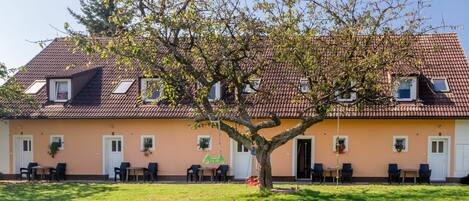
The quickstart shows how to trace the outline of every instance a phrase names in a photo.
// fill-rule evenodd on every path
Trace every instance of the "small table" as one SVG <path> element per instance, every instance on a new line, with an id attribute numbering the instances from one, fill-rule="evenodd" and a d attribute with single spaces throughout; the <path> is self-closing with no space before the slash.
<path id="1" fill-rule="evenodd" d="M 211 181 L 214 181 L 214 179 L 216 168 L 212 167 L 202 167 L 200 168 L 199 169 L 200 173 L 199 175 L 200 181 L 204 181 L 203 180 L 204 173 L 209 172 L 210 174 Z"/>
<path id="2" fill-rule="evenodd" d="M 407 174 L 413 175 L 414 181 L 414 183 L 418 183 L 416 182 L 418 174 L 418 170 L 416 169 L 403 169 L 401 170 L 402 176 L 402 183 L 406 182 L 405 181 L 405 178 L 409 175 Z"/>
<path id="3" fill-rule="evenodd" d="M 326 177 L 327 177 L 327 173 L 329 173 L 329 175 L 332 179 L 332 182 L 334 182 L 336 178 L 340 176 L 340 174 L 341 168 L 328 168 L 324 169 L 324 182 Z"/>
<path id="4" fill-rule="evenodd" d="M 51 168 L 52 170 L 53 168 L 54 167 L 46 166 L 34 166 L 36 167 L 32 167 L 32 168 L 34 175 L 35 175 L 39 174 L 42 181 L 44 179 L 45 175 L 50 175 Z"/>
<path id="5" fill-rule="evenodd" d="M 138 181 L 138 177 L 140 176 L 144 177 L 144 172 L 146 168 L 144 167 L 128 167 L 126 171 L 127 171 L 126 174 L 126 181 L 130 180 L 129 179 L 129 175 L 134 175 L 136 179 L 137 183 Z"/>

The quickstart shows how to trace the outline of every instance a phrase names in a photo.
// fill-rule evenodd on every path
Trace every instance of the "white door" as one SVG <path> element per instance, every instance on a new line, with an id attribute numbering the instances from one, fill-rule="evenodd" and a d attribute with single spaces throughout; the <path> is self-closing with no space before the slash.
<path id="1" fill-rule="evenodd" d="M 235 179 L 245 179 L 251 176 L 252 159 L 251 154 L 249 149 L 240 144 L 235 141 L 234 142 L 234 158 L 233 162 L 234 162 L 233 166 L 234 170 L 234 175 Z"/>
<path id="2" fill-rule="evenodd" d="M 448 140 L 446 139 L 436 138 L 434 139 L 430 139 L 429 148 L 429 161 L 428 161 L 431 171 L 431 180 L 438 181 L 445 181 L 447 176 L 448 168 L 449 153 L 448 150 Z"/>
<path id="3" fill-rule="evenodd" d="M 33 151 L 32 153 L 33 148 L 32 141 L 32 137 L 30 136 L 18 136 L 14 138 L 15 140 L 15 167 L 15 171 L 18 175 L 20 172 L 20 168 L 26 168 L 28 165 L 28 163 L 33 162 Z"/>
<path id="4" fill-rule="evenodd" d="M 105 138 L 105 163 L 104 168 L 105 172 L 104 173 L 105 175 L 109 175 L 110 178 L 114 178 L 114 168 L 116 167 L 120 167 L 120 165 L 123 160 L 123 156 L 122 147 L 123 147 L 122 140 L 120 137 L 109 137 Z"/>

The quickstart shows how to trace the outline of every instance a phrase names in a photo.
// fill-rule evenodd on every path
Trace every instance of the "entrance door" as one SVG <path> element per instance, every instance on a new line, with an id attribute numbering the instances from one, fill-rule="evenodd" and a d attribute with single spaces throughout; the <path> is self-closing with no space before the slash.
<path id="1" fill-rule="evenodd" d="M 114 168 L 116 167 L 120 167 L 120 165 L 123 160 L 122 144 L 122 140 L 121 137 L 106 137 L 105 140 L 105 146 L 104 151 L 105 149 L 104 157 L 105 155 L 104 173 L 105 175 L 109 175 L 110 178 L 114 178 Z"/>
<path id="2" fill-rule="evenodd" d="M 28 163 L 33 162 L 33 156 L 32 147 L 33 149 L 32 141 L 32 137 L 30 136 L 17 136 L 13 139 L 15 140 L 14 144 L 15 148 L 15 170 L 16 174 L 20 174 L 20 168 L 26 168 L 28 165 Z"/>
<path id="3" fill-rule="evenodd" d="M 312 144 L 311 139 L 297 139 L 297 165 L 296 163 L 297 171 L 297 179 L 310 179 L 311 177 L 311 146 Z"/>
<path id="4" fill-rule="evenodd" d="M 448 168 L 448 159 L 449 161 L 448 152 L 448 139 L 436 138 L 432 139 L 430 139 L 429 148 L 429 164 L 430 168 L 432 171 L 431 176 L 431 180 L 440 181 L 445 181 L 447 176 Z"/>
<path id="5" fill-rule="evenodd" d="M 234 142 L 234 161 L 233 159 L 234 165 L 234 175 L 235 179 L 245 179 L 251 176 L 251 172 L 252 160 L 251 155 L 249 149 L 245 147 L 241 144 L 235 141 Z"/>

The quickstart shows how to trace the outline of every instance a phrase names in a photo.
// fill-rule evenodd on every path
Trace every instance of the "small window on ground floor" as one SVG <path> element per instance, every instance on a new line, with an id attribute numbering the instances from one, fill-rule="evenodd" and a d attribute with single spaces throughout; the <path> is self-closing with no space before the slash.
<path id="1" fill-rule="evenodd" d="M 393 145 L 392 143 L 393 148 L 393 152 L 407 152 L 408 150 L 408 137 L 406 136 L 393 136 Z"/>
<path id="2" fill-rule="evenodd" d="M 211 150 L 211 137 L 207 135 L 199 135 L 197 139 L 197 146 L 198 150 Z"/>
<path id="3" fill-rule="evenodd" d="M 57 144 L 59 148 L 59 150 L 63 150 L 64 148 L 64 136 L 62 135 L 51 135 L 50 138 L 50 144 L 54 143 L 58 143 Z"/>
<path id="4" fill-rule="evenodd" d="M 347 152 L 349 147 L 348 142 L 348 136 L 340 135 L 337 135 L 333 136 L 333 151 L 336 152 L 342 153 Z"/>
<path id="5" fill-rule="evenodd" d="M 155 140 L 154 135 L 145 135 L 141 136 L 141 150 L 144 151 L 154 151 L 155 149 Z"/>

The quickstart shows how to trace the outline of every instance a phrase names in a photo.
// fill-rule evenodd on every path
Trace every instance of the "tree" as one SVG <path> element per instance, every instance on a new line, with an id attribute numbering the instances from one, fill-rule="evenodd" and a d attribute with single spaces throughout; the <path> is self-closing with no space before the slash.
<path id="1" fill-rule="evenodd" d="M 24 88 L 15 81 L 10 75 L 17 71 L 14 69 L 9 69 L 2 63 L 0 63 L 0 80 L 5 83 L 0 86 L 0 118 L 7 118 L 12 116 L 21 114 L 25 110 L 33 108 L 37 108 L 37 104 L 36 100 L 32 97 L 24 93 Z"/>
<path id="2" fill-rule="evenodd" d="M 67 8 L 69 12 L 78 22 L 86 27 L 90 35 L 103 36 L 113 36 L 116 31 L 118 26 L 109 19 L 115 11 L 115 5 L 114 0 L 80 0 L 82 16 L 69 8 Z"/>
<path id="3" fill-rule="evenodd" d="M 259 1 L 253 5 L 231 0 L 197 1 L 187 0 L 174 0 L 166 1 L 142 0 L 138 1 L 122 0 L 111 18 L 114 23 L 129 21 L 134 22 L 126 26 L 126 32 L 117 31 L 114 37 L 105 39 L 83 36 L 69 29 L 70 34 L 83 49 L 105 58 L 113 57 L 121 64 L 142 70 L 147 77 L 159 76 L 164 84 L 164 94 L 158 104 L 185 104 L 193 107 L 196 125 L 201 125 L 215 119 L 220 121 L 220 128 L 231 138 L 251 149 L 255 148 L 261 190 L 268 190 L 273 187 L 270 158 L 272 152 L 312 126 L 324 120 L 330 115 L 337 115 L 346 109 L 356 112 L 368 108 L 392 105 L 394 83 L 390 77 L 405 73 L 405 69 L 416 69 L 421 61 L 413 47 L 418 40 L 418 36 L 425 31 L 423 19 L 418 15 L 424 4 L 412 8 L 406 0 L 348 1 L 311 1 L 291 0 Z M 295 111 L 297 124 L 270 137 L 261 134 L 267 129 L 281 126 L 282 120 L 277 111 L 272 110 L 265 118 L 259 119 L 253 115 L 253 108 L 272 104 L 277 94 L 276 89 L 286 87 L 296 92 L 294 96 L 283 96 L 283 102 L 294 102 L 304 106 Z M 258 89 L 253 79 L 278 70 L 295 74 L 306 79 L 309 84 L 309 92 L 299 91 L 299 80 L 285 78 Z M 220 81 L 226 90 L 225 98 L 212 102 L 208 97 L 211 87 Z M 350 96 L 355 93 L 357 98 L 346 103 L 338 101 L 339 97 Z M 243 93 L 247 85 L 257 93 L 248 94 Z"/>

